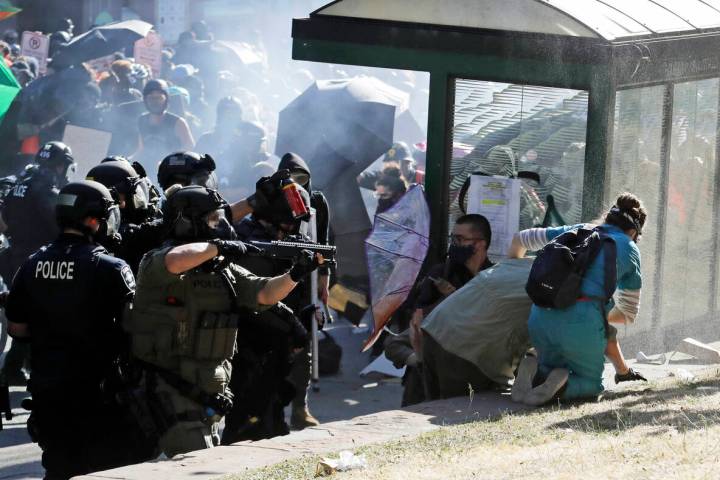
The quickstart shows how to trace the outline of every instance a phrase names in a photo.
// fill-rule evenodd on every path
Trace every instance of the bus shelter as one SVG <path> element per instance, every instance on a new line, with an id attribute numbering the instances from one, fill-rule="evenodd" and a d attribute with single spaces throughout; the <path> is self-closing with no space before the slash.
<path id="1" fill-rule="evenodd" d="M 551 193 L 562 216 L 568 223 L 593 220 L 611 205 L 620 192 L 629 191 L 641 196 L 650 216 L 640 244 L 643 269 L 643 300 L 633 337 L 656 340 L 658 348 L 670 348 L 679 337 L 710 332 L 718 313 L 719 268 L 718 243 L 718 108 L 720 97 L 720 0 L 338 0 L 293 23 L 293 59 L 421 71 L 430 73 L 426 188 L 433 217 L 432 236 L 435 256 L 445 249 L 449 221 L 458 213 L 457 194 L 470 173 L 479 169 L 492 174 L 504 173 L 508 163 L 539 173 L 540 183 L 536 189 L 540 202 Z M 530 226 L 525 218 L 520 227 Z"/>

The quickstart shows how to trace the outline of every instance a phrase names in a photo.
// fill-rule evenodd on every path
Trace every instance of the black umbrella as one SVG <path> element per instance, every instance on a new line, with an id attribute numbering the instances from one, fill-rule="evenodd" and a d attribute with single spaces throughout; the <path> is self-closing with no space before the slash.
<path id="1" fill-rule="evenodd" d="M 298 153 L 307 161 L 312 172 L 313 183 L 320 188 L 328 186 L 338 175 L 353 172 L 356 176 L 392 146 L 396 110 L 407 104 L 408 95 L 374 78 L 363 77 L 343 80 L 328 80 L 316 82 L 280 112 L 276 148 L 278 156 L 290 151 Z"/>
<path id="2" fill-rule="evenodd" d="M 97 27 L 73 39 L 58 52 L 52 59 L 53 68 L 62 68 L 109 55 L 126 47 L 133 45 L 135 41 L 146 36 L 152 28 L 152 24 L 139 20 L 129 20 L 116 22 Z"/>
<path id="3" fill-rule="evenodd" d="M 391 147 L 397 112 L 406 109 L 409 95 L 374 78 L 363 77 L 343 80 L 317 81 L 280 112 L 276 149 L 278 157 L 289 151 L 299 153 L 306 161 L 311 171 L 313 186 L 322 190 L 328 199 L 332 212 L 331 228 L 338 251 L 337 278 L 345 285 L 364 291 L 368 289 L 367 266 L 364 255 L 358 255 L 364 248 L 363 242 L 372 227 L 356 181 L 357 176 Z"/>

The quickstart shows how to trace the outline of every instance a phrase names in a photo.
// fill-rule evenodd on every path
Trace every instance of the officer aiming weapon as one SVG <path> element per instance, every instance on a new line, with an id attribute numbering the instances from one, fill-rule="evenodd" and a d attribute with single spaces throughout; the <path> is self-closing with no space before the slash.
<path id="1" fill-rule="evenodd" d="M 336 265 L 336 247 L 331 245 L 325 245 L 304 241 L 297 241 L 292 238 L 285 241 L 272 241 L 268 242 L 260 241 L 254 241 L 244 242 L 254 246 L 261 250 L 261 252 L 248 252 L 249 255 L 263 256 L 275 259 L 285 259 L 290 260 L 296 258 L 301 250 L 308 250 L 316 254 L 321 254 L 326 265 Z"/>

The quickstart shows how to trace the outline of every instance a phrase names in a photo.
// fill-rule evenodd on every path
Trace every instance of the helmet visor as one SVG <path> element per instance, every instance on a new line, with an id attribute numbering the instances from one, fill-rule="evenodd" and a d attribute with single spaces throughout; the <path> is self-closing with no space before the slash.
<path id="1" fill-rule="evenodd" d="M 148 184 L 140 179 L 139 178 L 137 183 L 136 183 L 132 197 L 132 204 L 135 210 L 144 210 L 148 208 L 150 202 L 149 199 L 150 196 Z"/>
<path id="2" fill-rule="evenodd" d="M 121 215 L 119 207 L 117 205 L 113 205 L 108 209 L 107 226 L 107 235 L 109 236 L 118 233 L 121 221 Z"/>
<path id="3" fill-rule="evenodd" d="M 190 177 L 190 185 L 197 185 L 216 190 L 218 189 L 218 181 L 216 176 L 214 172 L 199 172 Z"/>

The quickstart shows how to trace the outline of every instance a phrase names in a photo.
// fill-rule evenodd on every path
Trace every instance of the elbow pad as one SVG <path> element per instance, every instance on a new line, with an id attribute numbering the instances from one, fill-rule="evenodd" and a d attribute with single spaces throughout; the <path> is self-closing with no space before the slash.
<path id="1" fill-rule="evenodd" d="M 639 312 L 640 300 L 640 290 L 618 290 L 616 305 L 615 306 L 624 314 L 627 323 L 634 323 L 635 320 Z"/>
<path id="2" fill-rule="evenodd" d="M 518 232 L 517 235 L 520 243 L 526 250 L 535 251 L 542 249 L 548 242 L 547 237 L 547 229 L 543 228 L 531 228 Z"/>

